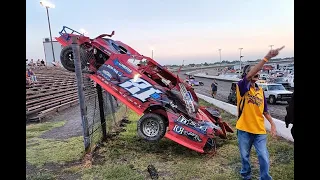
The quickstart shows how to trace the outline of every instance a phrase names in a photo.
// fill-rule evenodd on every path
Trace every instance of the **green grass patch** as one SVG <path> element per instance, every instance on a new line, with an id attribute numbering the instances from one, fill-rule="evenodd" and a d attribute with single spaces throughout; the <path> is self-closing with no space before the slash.
<path id="1" fill-rule="evenodd" d="M 38 172 L 36 173 L 31 175 L 27 175 L 26 178 L 26 180 L 55 180 L 56 178 L 56 176 L 54 174 L 46 172 Z"/>
<path id="2" fill-rule="evenodd" d="M 47 122 L 36 124 L 31 124 L 26 126 L 26 137 L 27 139 L 40 136 L 42 134 L 45 132 L 54 128 L 63 126 L 66 122 L 67 121 L 60 121 L 56 122 Z"/>
<path id="3" fill-rule="evenodd" d="M 237 142 L 236 133 L 228 134 L 228 140 L 224 140 L 217 138 L 217 154 L 213 156 L 198 153 L 182 146 L 174 142 L 164 138 L 159 142 L 155 143 L 145 142 L 137 137 L 136 121 L 141 117 L 132 111 L 129 111 L 128 118 L 132 123 L 127 125 L 126 131 L 121 133 L 115 140 L 105 143 L 105 147 L 99 148 L 98 153 L 104 160 L 103 164 L 94 165 L 89 169 L 83 170 L 83 179 L 116 179 L 149 179 L 150 177 L 147 171 L 147 166 L 152 163 L 158 171 L 160 179 L 224 179 L 241 179 L 239 172 L 241 167 L 240 156 Z M 282 180 L 293 179 L 294 176 L 293 144 L 283 139 L 273 139 L 269 137 L 268 142 L 268 146 L 270 155 L 271 173 L 274 179 Z M 253 147 L 251 159 L 252 164 L 253 178 L 257 179 L 259 176 L 259 165 L 255 150 Z M 235 129 L 236 117 L 220 109 L 223 120 L 229 123 Z M 212 105 L 200 99 L 200 105 L 211 106 Z"/>
<path id="4" fill-rule="evenodd" d="M 55 128 L 63 126 L 65 123 L 65 121 L 59 121 L 57 122 L 48 122 L 28 125 L 26 128 L 27 141 L 26 142 L 26 161 L 33 165 L 37 167 L 42 167 L 46 163 L 58 163 L 63 164 L 63 163 L 79 159 L 82 157 L 83 152 L 83 141 L 82 137 L 75 137 L 64 140 L 47 139 L 39 138 L 39 136 L 45 132 Z M 41 173 L 36 175 L 40 177 L 45 176 Z"/>
<path id="5" fill-rule="evenodd" d="M 34 137 L 30 143 L 29 141 L 29 145 L 26 149 L 26 159 L 29 163 L 38 167 L 42 166 L 46 163 L 50 163 L 50 162 L 54 163 L 65 164 L 64 163 L 80 159 L 83 155 L 84 148 L 83 145 L 83 141 L 82 137 L 75 137 L 64 140 L 44 139 Z"/>

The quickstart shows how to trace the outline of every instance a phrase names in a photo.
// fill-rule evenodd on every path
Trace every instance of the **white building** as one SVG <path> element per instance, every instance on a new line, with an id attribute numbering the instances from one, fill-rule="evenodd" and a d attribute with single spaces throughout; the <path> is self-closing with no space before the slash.
<path id="1" fill-rule="evenodd" d="M 50 38 L 44 38 L 43 44 L 45 57 L 45 61 L 47 66 L 52 66 L 53 58 L 52 48 L 51 45 Z M 52 41 L 54 52 L 55 62 L 57 62 L 61 64 L 60 61 L 60 53 L 63 47 L 62 46 L 58 41 L 54 41 L 54 40 Z"/>

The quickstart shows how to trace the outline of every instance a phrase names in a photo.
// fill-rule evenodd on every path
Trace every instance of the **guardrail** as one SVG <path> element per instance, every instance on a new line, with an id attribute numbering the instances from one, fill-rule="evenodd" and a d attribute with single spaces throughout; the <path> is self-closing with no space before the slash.
<path id="1" fill-rule="evenodd" d="M 238 116 L 237 107 L 231 104 L 224 102 L 218 100 L 204 95 L 202 94 L 196 93 L 198 97 L 206 101 L 207 102 L 212 104 L 218 107 L 235 116 Z M 291 123 L 287 129 L 285 123 L 285 122 L 278 119 L 273 118 L 273 120 L 276 126 L 277 134 L 277 135 L 282 137 L 290 141 L 294 142 L 294 139 L 292 138 L 291 131 L 292 125 Z M 269 122 L 265 119 L 265 127 L 269 132 L 271 127 Z"/>

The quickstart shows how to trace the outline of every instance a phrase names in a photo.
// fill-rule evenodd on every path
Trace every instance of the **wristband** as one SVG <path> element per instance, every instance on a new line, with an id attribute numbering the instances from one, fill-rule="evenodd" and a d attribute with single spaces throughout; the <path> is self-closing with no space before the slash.
<path id="1" fill-rule="evenodd" d="M 263 61 L 268 62 L 268 59 L 267 58 L 263 58 Z"/>

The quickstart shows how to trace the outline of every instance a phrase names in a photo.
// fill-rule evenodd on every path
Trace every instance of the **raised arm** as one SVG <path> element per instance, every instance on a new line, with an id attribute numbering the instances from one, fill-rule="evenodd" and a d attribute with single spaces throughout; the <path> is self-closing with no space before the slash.
<path id="1" fill-rule="evenodd" d="M 279 53 L 285 46 L 280 47 L 282 48 L 273 49 L 275 50 L 270 50 L 267 54 L 260 62 L 250 69 L 250 70 L 246 75 L 246 79 L 249 80 L 259 71 L 261 70 L 265 63 L 269 61 L 272 58 L 278 55 Z"/>

